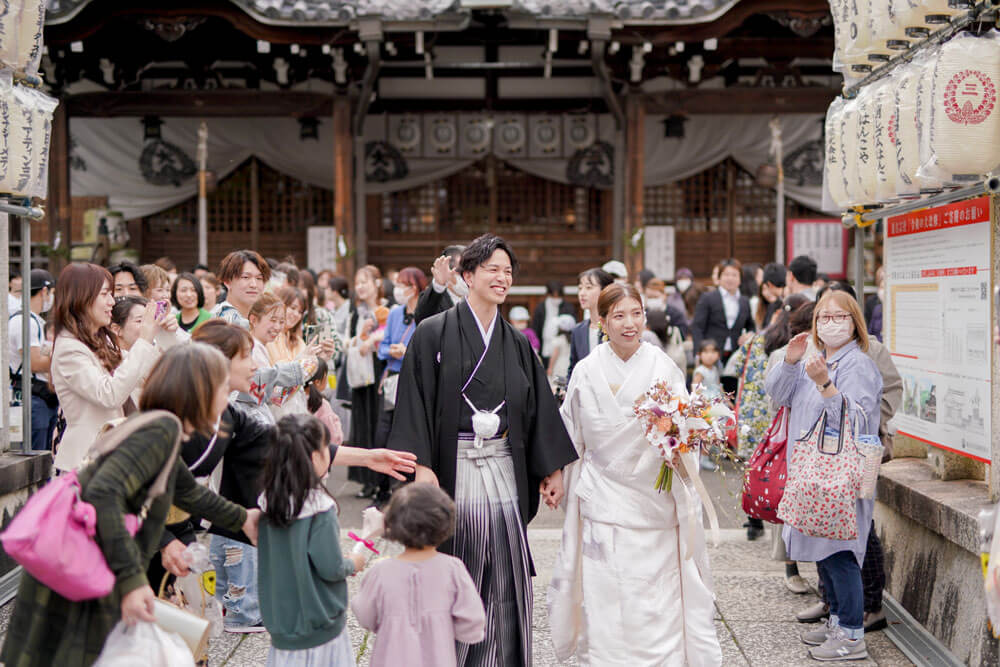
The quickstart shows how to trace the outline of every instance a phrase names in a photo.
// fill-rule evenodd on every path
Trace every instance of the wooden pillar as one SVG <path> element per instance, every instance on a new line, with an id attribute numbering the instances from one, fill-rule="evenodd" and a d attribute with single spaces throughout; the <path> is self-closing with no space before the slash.
<path id="1" fill-rule="evenodd" d="M 251 160 L 250 182 L 251 214 L 250 225 L 251 247 L 259 251 L 260 247 L 260 184 L 259 163 L 257 157 L 253 156 Z"/>
<path id="2" fill-rule="evenodd" d="M 334 222 L 338 237 L 344 239 L 348 249 L 354 249 L 355 243 L 354 225 L 353 158 L 353 137 L 351 127 L 351 105 L 348 96 L 339 94 L 334 96 L 333 106 L 334 196 Z M 338 261 L 337 270 L 350 279 L 354 272 L 354 256 L 352 255 Z"/>
<path id="3" fill-rule="evenodd" d="M 626 125 L 625 129 L 627 152 L 626 156 L 625 191 L 626 196 L 624 230 L 624 260 L 631 275 L 637 272 L 643 265 L 642 251 L 632 246 L 632 236 L 644 225 L 644 171 L 645 109 L 643 101 L 639 95 L 626 95 L 625 107 Z"/>
<path id="4" fill-rule="evenodd" d="M 46 217 L 48 221 L 48 245 L 54 249 L 57 236 L 59 237 L 60 251 L 65 251 L 65 256 L 52 253 L 49 258 L 49 270 L 56 277 L 67 263 L 72 242 L 72 208 L 70 184 L 69 135 L 69 118 L 65 100 L 61 100 L 53 114 L 50 142 L 50 151 L 48 171 L 48 195 L 46 201 Z"/>

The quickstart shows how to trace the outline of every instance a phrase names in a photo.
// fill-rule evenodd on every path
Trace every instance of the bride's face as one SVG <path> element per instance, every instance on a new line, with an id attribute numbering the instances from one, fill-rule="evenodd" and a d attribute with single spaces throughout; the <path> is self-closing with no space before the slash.
<path id="1" fill-rule="evenodd" d="M 627 349 L 636 346 L 640 343 L 640 336 L 645 324 L 645 313 L 641 303 L 633 298 L 626 298 L 616 302 L 602 322 L 603 327 L 608 336 L 609 340 L 614 346 Z"/>

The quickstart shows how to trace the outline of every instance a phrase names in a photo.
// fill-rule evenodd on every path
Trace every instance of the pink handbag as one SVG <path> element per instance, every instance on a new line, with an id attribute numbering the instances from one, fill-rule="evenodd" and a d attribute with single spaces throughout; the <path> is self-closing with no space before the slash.
<path id="1" fill-rule="evenodd" d="M 839 432 L 835 435 L 827 429 L 827 415 L 825 410 L 807 434 L 796 441 L 788 465 L 788 479 L 778 509 L 778 517 L 789 525 L 810 536 L 839 540 L 852 540 L 857 538 L 857 511 L 856 504 L 862 473 L 862 457 L 857 448 L 848 413 L 848 403 L 844 398 Z"/>
<path id="2" fill-rule="evenodd" d="M 58 594 L 72 601 L 100 598 L 110 594 L 115 584 L 115 576 L 108 566 L 100 547 L 95 539 L 97 518 L 95 507 L 81 499 L 81 487 L 76 470 L 53 479 L 33 495 L 11 521 L 0 537 L 4 550 L 32 576 Z M 108 453 L 139 428 L 170 413 L 155 411 L 131 417 L 126 422 L 99 436 L 90 456 L 100 456 Z M 139 516 L 132 514 L 124 515 L 125 526 L 131 536 L 136 534 L 153 500 L 163 493 L 179 449 L 181 431 L 178 427 L 178 437 L 168 461 L 157 477 L 148 493 Z"/>

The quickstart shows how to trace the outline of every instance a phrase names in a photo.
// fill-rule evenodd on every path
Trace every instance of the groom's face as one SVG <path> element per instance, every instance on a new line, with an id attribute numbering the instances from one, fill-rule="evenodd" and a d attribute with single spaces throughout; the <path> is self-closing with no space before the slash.
<path id="1" fill-rule="evenodd" d="M 470 287 L 470 292 L 474 292 L 485 301 L 499 305 L 504 302 L 513 281 L 513 273 L 510 258 L 506 251 L 498 249 L 482 264 L 472 273 L 466 272 L 464 276 Z"/>

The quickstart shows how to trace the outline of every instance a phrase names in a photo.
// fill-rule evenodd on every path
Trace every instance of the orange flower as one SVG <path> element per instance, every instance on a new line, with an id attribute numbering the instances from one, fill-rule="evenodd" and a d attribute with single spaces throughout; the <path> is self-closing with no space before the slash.
<path id="1" fill-rule="evenodd" d="M 673 423 L 669 416 L 665 415 L 657 419 L 655 423 L 658 429 L 665 433 L 669 433 L 673 427 Z"/>

